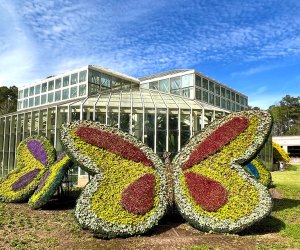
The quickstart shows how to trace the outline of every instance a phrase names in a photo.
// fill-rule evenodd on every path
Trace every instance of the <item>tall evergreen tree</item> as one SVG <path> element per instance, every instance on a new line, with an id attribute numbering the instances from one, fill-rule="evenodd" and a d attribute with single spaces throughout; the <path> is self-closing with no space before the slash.
<path id="1" fill-rule="evenodd" d="M 17 109 L 18 89 L 16 86 L 14 86 L 8 87 L 4 86 L 0 87 L 0 115 L 3 115 L 8 113 L 15 112 Z"/>

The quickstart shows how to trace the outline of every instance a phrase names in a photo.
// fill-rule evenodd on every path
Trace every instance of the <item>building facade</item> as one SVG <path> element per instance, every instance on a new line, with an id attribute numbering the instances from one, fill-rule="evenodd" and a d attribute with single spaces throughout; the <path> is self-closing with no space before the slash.
<path id="1" fill-rule="evenodd" d="M 49 138 L 59 153 L 63 150 L 59 140 L 60 134 L 60 128 L 63 123 L 78 120 L 92 120 L 117 127 L 133 135 L 151 147 L 160 156 L 166 151 L 171 152 L 174 156 L 188 140 L 192 136 L 214 120 L 222 117 L 231 112 L 247 109 L 248 103 L 247 96 L 224 85 L 194 70 L 174 70 L 138 79 L 110 70 L 96 66 L 86 66 L 66 73 L 50 77 L 19 89 L 18 108 L 17 112 L 6 115 L 0 117 L 0 177 L 5 175 L 16 166 L 15 160 L 16 148 L 20 141 L 31 135 L 38 134 Z M 86 173 L 79 168 L 74 168 L 73 173 L 75 179 L 86 179 Z"/>

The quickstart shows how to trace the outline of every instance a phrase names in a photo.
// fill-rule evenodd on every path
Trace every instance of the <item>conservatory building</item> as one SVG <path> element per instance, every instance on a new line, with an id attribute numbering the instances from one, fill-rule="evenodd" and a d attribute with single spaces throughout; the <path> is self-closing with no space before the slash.
<path id="1" fill-rule="evenodd" d="M 148 145 L 160 156 L 166 151 L 171 152 L 173 155 L 178 152 L 191 136 L 199 131 L 212 121 L 232 112 L 247 109 L 248 103 L 247 96 L 216 81 L 194 70 L 187 69 L 175 70 L 140 78 L 136 78 L 97 66 L 90 65 L 58 75 L 49 77 L 30 85 L 19 88 L 18 107 L 17 112 L 6 115 L 0 117 L 0 177 L 5 175 L 16 166 L 16 148 L 20 141 L 31 135 L 38 134 L 49 138 L 59 153 L 63 150 L 59 139 L 60 135 L 60 128 L 63 123 L 78 120 L 91 120 L 117 127 L 133 135 Z M 73 177 L 79 181 L 87 178 L 86 173 L 79 168 L 73 168 Z"/>

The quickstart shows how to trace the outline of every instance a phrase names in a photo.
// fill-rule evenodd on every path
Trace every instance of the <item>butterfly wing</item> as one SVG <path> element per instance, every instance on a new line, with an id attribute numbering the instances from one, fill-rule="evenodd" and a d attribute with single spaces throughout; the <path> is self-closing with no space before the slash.
<path id="1" fill-rule="evenodd" d="M 61 132 L 61 140 L 70 156 L 86 171 L 94 176 L 86 186 L 77 202 L 75 210 L 75 216 L 82 227 L 89 229 L 101 237 L 112 237 L 139 234 L 143 233 L 152 228 L 164 214 L 166 209 L 166 182 L 163 170 L 163 165 L 160 159 L 153 153 L 151 149 L 132 136 L 117 129 L 89 121 L 79 121 L 63 126 Z"/>
<path id="2" fill-rule="evenodd" d="M 268 187 L 271 183 L 272 180 L 270 171 L 268 171 L 268 170 L 263 163 L 263 162 L 256 158 L 257 159 L 254 159 L 249 163 L 243 167 L 243 168 L 257 180 L 265 186 Z"/>
<path id="3" fill-rule="evenodd" d="M 53 164 L 56 156 L 55 150 L 49 141 L 45 138 L 41 136 L 31 136 L 22 141 L 18 146 L 17 151 L 17 163 L 16 168 L 12 171 L 5 177 L 1 180 L 0 185 L 0 200 L 6 202 L 20 202 L 25 200 L 29 198 L 36 188 L 45 171 L 46 171 L 49 165 Z"/>
<path id="4" fill-rule="evenodd" d="M 57 189 L 61 183 L 66 173 L 70 163 L 71 162 L 69 156 L 64 153 L 63 153 L 58 156 L 58 158 L 54 164 L 49 167 L 40 181 L 38 187 L 30 198 L 28 202 L 29 206 L 34 209 L 37 209 L 41 207 L 48 202 L 48 201 L 53 195 L 57 190 Z"/>
<path id="5" fill-rule="evenodd" d="M 220 232 L 236 232 L 241 230 L 266 216 L 270 213 L 272 206 L 272 200 L 267 189 L 253 178 L 243 169 L 241 165 L 246 163 L 255 157 L 257 153 L 264 143 L 270 131 L 272 122 L 270 115 L 268 113 L 259 111 L 243 111 L 245 112 L 233 113 L 213 123 L 206 128 L 205 131 L 193 137 L 190 141 L 174 159 L 175 200 L 179 210 L 183 217 L 197 228 L 205 231 Z"/>

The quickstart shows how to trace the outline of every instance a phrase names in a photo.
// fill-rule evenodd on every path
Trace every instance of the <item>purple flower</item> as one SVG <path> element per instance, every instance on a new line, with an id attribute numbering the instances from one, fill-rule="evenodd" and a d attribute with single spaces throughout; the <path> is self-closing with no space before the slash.
<path id="1" fill-rule="evenodd" d="M 24 188 L 30 183 L 32 182 L 32 181 L 37 175 L 40 171 L 40 169 L 37 169 L 37 168 L 27 173 L 20 177 L 17 181 L 13 183 L 12 188 L 15 191 L 17 191 Z"/>
<path id="2" fill-rule="evenodd" d="M 51 170 L 50 168 L 48 171 L 47 169 L 47 171 L 41 180 L 35 192 L 36 193 L 38 193 L 44 186 L 46 182 L 52 171 Z"/>
<path id="3" fill-rule="evenodd" d="M 48 159 L 46 151 L 43 145 L 40 141 L 34 139 L 27 142 L 27 146 L 30 151 L 36 159 L 40 161 L 42 164 L 46 166 L 48 163 Z"/>
<path id="4" fill-rule="evenodd" d="M 62 158 L 63 160 L 63 157 L 67 154 L 64 152 L 62 152 L 57 158 L 56 162 L 59 162 Z"/>

